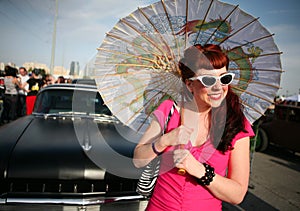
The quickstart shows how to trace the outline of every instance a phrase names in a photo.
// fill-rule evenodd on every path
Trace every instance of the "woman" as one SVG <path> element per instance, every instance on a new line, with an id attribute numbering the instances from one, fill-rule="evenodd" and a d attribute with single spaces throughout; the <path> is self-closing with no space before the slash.
<path id="1" fill-rule="evenodd" d="M 143 167 L 157 156 L 161 155 L 161 164 L 160 173 L 152 196 L 148 203 L 147 210 L 222 210 L 222 200 L 236 205 L 243 200 L 248 187 L 249 171 L 249 138 L 254 135 L 250 124 L 243 115 L 242 108 L 237 95 L 233 93 L 229 85 L 233 79 L 234 75 L 227 72 L 229 61 L 228 57 L 224 54 L 219 46 L 211 44 L 202 46 L 198 44 L 187 49 L 184 56 L 179 63 L 182 79 L 186 86 L 193 96 L 193 101 L 185 102 L 183 107 L 177 108 L 170 120 L 165 134 L 161 135 L 164 122 L 173 104 L 171 100 L 164 101 L 154 113 L 155 117 L 135 149 L 133 161 L 136 167 Z M 182 175 L 177 173 L 178 169 L 184 169 L 186 173 Z"/>
<path id="2" fill-rule="evenodd" d="M 17 109 L 18 95 L 18 91 L 20 84 L 20 82 L 17 76 L 17 69 L 6 65 L 5 70 L 4 84 L 5 86 L 4 105 L 4 109 L 3 113 L 4 117 L 3 116 L 4 121 L 9 122 L 15 120 L 17 117 Z"/>

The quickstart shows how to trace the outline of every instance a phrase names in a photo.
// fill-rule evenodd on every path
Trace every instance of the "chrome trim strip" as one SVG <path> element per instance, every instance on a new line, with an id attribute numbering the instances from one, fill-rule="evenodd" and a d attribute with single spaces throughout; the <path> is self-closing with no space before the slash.
<path id="1" fill-rule="evenodd" d="M 103 197 L 105 196 L 98 197 L 84 198 L 76 199 L 66 198 L 62 199 L 58 198 L 33 198 L 11 197 L 7 198 L 6 203 L 4 199 L 3 205 L 4 204 L 16 203 L 25 204 L 55 204 L 76 205 L 91 205 L 108 203 L 126 200 L 139 200 L 144 199 L 144 197 L 139 195 L 135 195 L 137 196 L 131 196 L 111 197 Z M 1 205 L 2 201 L 1 199 L 0 203 Z"/>

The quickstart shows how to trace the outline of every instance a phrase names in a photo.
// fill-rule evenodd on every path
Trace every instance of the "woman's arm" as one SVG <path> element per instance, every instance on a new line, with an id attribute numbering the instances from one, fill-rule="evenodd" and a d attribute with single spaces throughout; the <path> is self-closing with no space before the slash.
<path id="1" fill-rule="evenodd" d="M 157 119 L 154 117 L 150 125 L 135 148 L 133 160 L 134 165 L 139 168 L 145 166 L 153 159 L 158 155 L 153 151 L 153 147 L 154 147 L 157 152 L 163 152 L 168 146 L 172 146 L 182 144 L 187 144 L 193 129 L 187 127 L 182 125 L 176 128 L 169 132 L 162 135 L 162 130 L 160 125 Z M 154 146 L 152 146 L 153 142 Z"/>
<path id="2" fill-rule="evenodd" d="M 246 193 L 248 188 L 250 163 L 249 158 L 249 142 L 250 144 L 249 136 L 241 139 L 236 142 L 234 148 L 231 152 L 228 167 L 228 174 L 226 178 L 217 174 L 213 177 L 213 181 L 207 186 L 206 186 L 213 195 L 221 200 L 234 204 L 240 203 L 243 199 Z M 179 168 L 184 168 L 190 174 L 195 177 L 200 178 L 205 175 L 205 167 L 200 163 L 190 154 L 188 150 L 174 150 L 174 158 L 175 166 Z"/>
<path id="3" fill-rule="evenodd" d="M 158 121 L 154 118 L 139 142 L 136 147 L 134 151 L 134 155 L 133 160 L 134 165 L 139 168 L 142 167 L 146 166 L 149 162 L 157 156 L 154 152 L 152 148 L 152 142 L 155 142 L 155 146 L 156 150 L 160 152 L 164 150 L 162 146 L 158 146 L 159 144 L 159 140 L 161 136 L 162 133 L 160 125 Z"/>
<path id="4" fill-rule="evenodd" d="M 236 142 L 233 150 L 231 151 L 231 155 L 229 161 L 227 178 L 219 175 L 216 175 L 213 180 L 207 188 L 218 198 L 224 201 L 234 204 L 238 204 L 242 202 L 247 191 L 248 187 L 250 167 L 249 152 L 249 147 L 250 142 L 249 137 L 246 137 L 241 139 Z"/>

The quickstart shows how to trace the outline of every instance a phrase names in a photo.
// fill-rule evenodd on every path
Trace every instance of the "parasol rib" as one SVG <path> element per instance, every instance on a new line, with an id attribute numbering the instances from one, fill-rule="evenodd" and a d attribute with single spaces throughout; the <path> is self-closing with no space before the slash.
<path id="1" fill-rule="evenodd" d="M 105 76 L 121 76 L 125 74 L 126 73 L 114 73 L 110 74 L 105 74 Z M 144 74 L 144 72 L 127 72 L 126 75 L 133 75 L 140 74 Z M 96 78 L 99 77 L 100 77 L 100 78 L 104 76 L 95 76 Z M 142 79 L 146 79 L 148 78 L 144 78 Z"/>
<path id="2" fill-rule="evenodd" d="M 184 39 L 184 47 L 186 50 L 188 38 L 187 27 L 185 27 L 185 31 L 184 36 L 185 34 Z M 186 8 L 185 15 L 186 13 L 185 20 L 186 18 L 185 22 L 188 23 L 188 11 L 189 7 L 188 4 L 189 6 L 188 0 L 186 0 Z"/>
<path id="3" fill-rule="evenodd" d="M 172 56 L 173 59 L 174 57 L 173 52 L 162 35 L 161 34 L 153 23 L 150 19 L 144 12 L 142 9 L 138 8 L 138 9 L 140 12 L 146 19 L 151 25 L 155 31 L 160 37 L 160 38 L 164 44 L 165 47 L 167 47 L 168 51 Z"/>
<path id="4" fill-rule="evenodd" d="M 128 104 L 126 108 L 126 106 L 122 108 L 115 112 L 115 115 L 119 115 L 117 114 L 121 112 L 125 109 L 133 104 L 137 101 L 141 99 L 144 96 L 142 95 L 140 96 L 138 96 L 133 100 L 129 103 Z M 167 93 L 171 88 L 171 87 L 175 84 L 170 82 L 169 85 L 168 89 L 166 89 L 165 93 Z M 141 112 L 144 108 L 145 107 L 142 107 L 138 109 L 135 114 L 137 114 Z M 134 115 L 132 115 L 127 121 L 127 122 L 124 123 L 127 124 L 134 118 Z M 144 105 L 146 105 L 151 102 L 149 101 Z M 161 92 L 163 92 L 162 90 Z M 106 104 L 108 104 L 107 102 Z"/>
<path id="5" fill-rule="evenodd" d="M 140 45 L 138 45 L 132 42 L 118 36 L 110 33 L 105 34 L 109 37 L 111 37 L 117 40 L 119 40 L 129 44 L 138 48 L 150 54 L 155 54 L 153 55 L 159 56 L 158 54 L 154 52 L 150 52 L 150 51 L 144 48 Z"/>
<path id="6" fill-rule="evenodd" d="M 245 43 L 230 49 L 225 51 L 226 52 L 230 52 L 237 48 L 245 46 L 249 44 L 252 44 L 258 41 L 260 41 L 267 38 L 274 36 L 274 34 L 271 34 L 264 36 L 257 39 L 251 40 L 253 41 L 248 41 Z"/>
<path id="7" fill-rule="evenodd" d="M 152 62 L 155 64 L 156 63 L 155 60 L 144 57 L 142 55 L 138 55 L 130 54 L 114 50 L 102 48 L 97 48 L 97 50 L 105 51 L 113 54 L 117 54 L 131 57 L 140 59 Z"/>
<path id="8" fill-rule="evenodd" d="M 139 86 L 139 88 L 134 88 L 136 89 L 128 92 L 124 92 L 123 95 L 119 96 L 115 97 L 115 98 L 110 100 L 106 102 L 108 104 L 117 99 L 120 97 L 124 97 L 122 96 L 127 94 L 131 94 L 138 91 L 143 90 L 144 86 Z M 116 85 L 98 89 L 100 93 L 101 92 L 105 90 L 108 90 L 113 88 L 122 87 L 122 84 L 118 84 Z M 152 88 L 159 88 L 161 84 L 161 80 L 157 80 L 157 81 L 150 83 L 148 84 L 150 85 L 152 85 L 159 84 L 156 86 Z M 144 78 L 144 80 L 149 80 L 152 78 Z M 168 77 L 169 78 L 167 75 L 166 79 L 163 80 L 168 81 Z M 171 90 L 169 89 L 167 90 L 165 91 L 167 91 Z M 112 93 L 110 94 L 115 94 L 113 93 Z"/>
<path id="9" fill-rule="evenodd" d="M 99 88 L 98 90 L 101 92 L 107 90 L 108 90 L 116 88 L 121 87 L 123 86 L 120 84 L 116 84 L 118 85 L 103 87 L 105 88 Z M 128 94 L 131 93 L 133 92 L 128 92 Z M 146 77 L 145 80 L 147 79 Z M 114 94 L 113 92 L 112 94 Z"/>
<path id="10" fill-rule="evenodd" d="M 263 85 L 267 87 L 271 87 L 279 89 L 281 87 L 276 85 L 270 84 L 269 84 L 262 82 L 252 80 L 251 83 L 253 83 Z M 249 82 L 249 81 L 242 78 L 239 78 L 239 81 Z"/>
<path id="11" fill-rule="evenodd" d="M 254 68 L 255 69 L 247 68 L 230 68 L 227 70 L 236 71 L 256 71 L 260 72 L 262 71 L 277 72 L 282 73 L 286 71 L 280 69 L 279 70 L 271 69 L 262 69 L 258 68 L 260 69 Z"/>
<path id="12" fill-rule="evenodd" d="M 282 52 L 273 52 L 275 53 L 261 54 L 259 56 L 249 55 L 245 56 L 241 58 L 233 59 L 230 60 L 232 61 L 236 61 L 247 58 L 258 58 L 267 56 L 278 55 L 282 54 Z"/>
<path id="13" fill-rule="evenodd" d="M 152 114 L 148 114 L 144 121 L 143 121 L 141 125 L 138 129 L 138 132 L 140 130 L 143 125 L 150 116 Z M 168 93 L 163 91 L 160 90 L 160 91 L 155 94 L 154 97 L 157 96 L 162 93 Z M 150 102 L 149 100 L 148 102 L 146 102 L 144 106 L 148 105 Z M 163 95 L 164 97 L 168 95 L 166 94 Z M 178 81 L 176 81 L 176 84 L 178 84 Z M 163 98 L 162 96 L 161 98 Z"/>
<path id="14" fill-rule="evenodd" d="M 131 28 L 138 34 L 142 36 L 144 38 L 150 43 L 163 54 L 164 53 L 163 49 L 160 48 L 159 45 L 158 45 L 148 36 L 146 36 L 146 33 L 140 31 L 134 27 L 134 26 L 123 19 L 119 20 Z"/>
<path id="15" fill-rule="evenodd" d="M 109 65 L 122 66 L 126 66 L 141 67 L 151 68 L 156 69 L 152 66 L 142 64 L 126 63 L 111 63 L 105 62 L 107 63 L 101 63 L 99 62 L 95 64 L 100 65 Z"/>
<path id="16" fill-rule="evenodd" d="M 220 44 L 221 44 L 226 41 L 226 40 L 230 38 L 239 32 L 244 29 L 248 26 L 250 25 L 259 19 L 259 18 L 260 17 L 256 18 L 251 21 L 240 28 L 233 33 L 228 36 L 219 43 Z"/>
<path id="17" fill-rule="evenodd" d="M 116 51 L 116 54 L 123 55 L 127 55 L 131 57 L 129 58 L 134 58 L 143 60 L 147 61 L 152 62 L 153 65 L 145 64 L 127 63 L 121 63 L 103 62 L 95 62 L 96 65 L 107 65 L 124 66 L 129 66 L 140 67 L 144 67 L 149 68 L 154 70 L 162 67 L 161 61 L 155 60 L 140 56 L 141 55 L 136 55 L 128 54 Z M 106 51 L 105 49 L 101 49 L 101 50 Z M 109 51 L 111 50 L 107 50 L 107 52 Z M 159 61 L 160 63 L 160 64 L 158 63 Z"/>
<path id="18" fill-rule="evenodd" d="M 164 2 L 164 0 L 161 0 L 162 5 L 164 10 L 164 12 L 167 18 L 169 25 L 170 28 L 173 36 L 174 38 L 174 39 L 177 49 L 178 52 L 177 55 L 180 56 L 180 51 L 178 41 L 176 37 L 175 32 L 173 28 L 173 26 L 170 19 L 169 15 L 167 11 L 166 6 Z"/>
<path id="19" fill-rule="evenodd" d="M 194 45 L 197 44 L 197 41 L 199 37 L 200 33 L 202 29 L 202 27 L 205 22 L 207 17 L 212 5 L 214 0 L 211 0 L 210 4 L 207 10 L 202 23 L 199 28 L 196 38 L 194 42 Z"/>
<path id="20" fill-rule="evenodd" d="M 241 102 L 244 104 L 242 105 L 249 107 L 249 108 L 254 110 L 256 112 L 263 116 L 265 115 L 265 114 L 261 112 L 252 106 L 251 106 L 247 103 L 245 101 Z M 253 117 L 252 115 L 251 117 Z M 250 115 L 250 114 L 249 113 L 249 115 Z"/>
<path id="21" fill-rule="evenodd" d="M 118 84 L 113 86 L 109 86 L 102 88 L 98 89 L 100 92 L 106 90 L 112 89 L 113 88 L 122 87 L 122 84 Z M 161 84 L 161 80 L 157 80 L 159 81 L 156 81 L 148 84 L 150 85 L 154 85 L 158 83 L 159 85 Z M 144 78 L 144 80 L 151 80 L 151 78 Z M 140 88 L 136 88 L 135 90 L 140 90 Z M 155 86 L 157 87 L 152 87 L 155 88 L 159 88 L 159 86 Z M 126 93 L 128 93 L 128 94 L 132 93 L 132 91 Z M 168 78 L 164 80 L 166 80 L 169 78 L 167 77 Z M 143 89 L 143 86 L 139 86 L 142 87 Z"/>
<path id="22" fill-rule="evenodd" d="M 274 103 L 274 102 L 261 96 L 259 96 L 253 93 L 246 90 L 240 88 L 236 86 L 232 86 L 232 88 L 242 92 L 244 92 L 250 95 L 257 97 L 259 99 L 261 99 L 265 101 L 270 103 Z"/>
<path id="23" fill-rule="evenodd" d="M 216 32 L 222 25 L 232 14 L 238 7 L 240 5 L 236 5 L 233 9 L 225 18 L 225 20 L 224 18 L 221 22 L 215 29 L 211 34 L 209 38 L 206 40 L 205 44 L 207 44 Z"/>
<path id="24" fill-rule="evenodd" d="M 164 69 L 165 72 L 170 72 L 170 68 L 166 66 L 162 66 L 161 61 L 158 61 L 161 63 L 155 62 L 153 63 L 156 65 L 151 65 L 131 63 L 118 63 L 106 62 L 100 63 L 102 62 L 97 62 L 94 64 L 99 65 L 103 65 L 103 66 L 107 65 L 111 66 L 109 65 L 119 66 L 138 67 L 142 67 L 151 69 L 155 70 L 160 69 Z"/>
<path id="25" fill-rule="evenodd" d="M 138 132 L 146 121 L 148 117 L 149 118 L 151 114 L 149 114 L 148 114 L 146 119 L 145 117 L 145 119 L 142 123 L 140 127 L 138 128 Z M 166 92 L 160 91 L 153 96 L 156 96 L 162 93 L 168 93 Z M 149 101 L 145 103 L 144 106 L 146 106 L 151 102 Z M 170 82 L 170 87 L 173 86 L 172 82 L 171 84 Z M 141 112 L 142 108 L 138 111 Z M 175 83 L 178 84 L 178 82 Z M 167 94 L 163 95 L 166 96 L 166 95 Z M 128 120 L 129 121 L 132 119 Z"/>

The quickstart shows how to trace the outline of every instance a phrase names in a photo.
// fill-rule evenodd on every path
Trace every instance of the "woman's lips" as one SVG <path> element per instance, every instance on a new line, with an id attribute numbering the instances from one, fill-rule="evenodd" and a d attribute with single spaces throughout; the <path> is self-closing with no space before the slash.
<path id="1" fill-rule="evenodd" d="M 210 94 L 208 95 L 210 99 L 214 100 L 218 100 L 221 99 L 221 95 L 222 97 L 221 93 L 218 93 L 214 94 Z"/>

